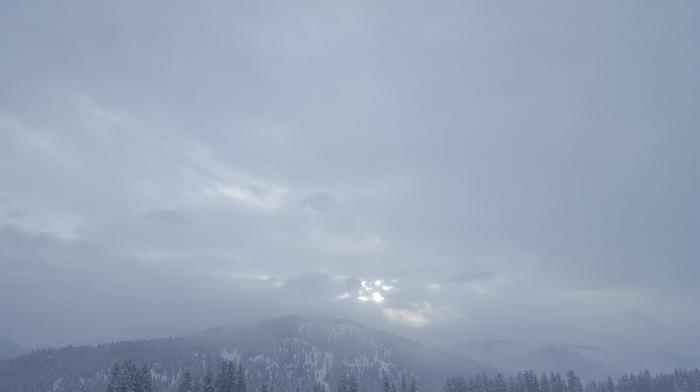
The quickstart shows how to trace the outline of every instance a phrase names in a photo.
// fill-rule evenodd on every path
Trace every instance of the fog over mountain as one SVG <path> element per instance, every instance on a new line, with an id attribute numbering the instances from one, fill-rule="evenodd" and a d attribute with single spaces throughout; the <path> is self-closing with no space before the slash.
<path id="1" fill-rule="evenodd" d="M 0 12 L 0 336 L 14 345 L 0 344 L 0 358 L 17 356 L 16 344 L 28 350 L 122 340 L 188 337 L 217 325 L 250 325 L 286 314 L 313 314 L 355 322 L 503 370 L 577 366 L 584 375 L 696 366 L 700 350 L 700 49 L 699 1 L 307 1 L 72 1 L 4 0 Z M 98 361 L 103 371 L 116 356 L 103 356 Z"/>
<path id="2" fill-rule="evenodd" d="M 127 359 L 150 366 L 157 389 L 178 384 L 185 370 L 191 371 L 200 379 L 207 368 L 216 368 L 221 360 L 234 360 L 246 367 L 247 384 L 250 390 L 257 391 L 265 384 L 276 391 L 288 392 L 308 390 L 317 383 L 330 392 L 335 390 L 345 375 L 351 373 L 356 376 L 362 390 L 379 390 L 384 376 L 396 384 L 407 377 L 417 377 L 423 390 L 438 391 L 447 377 L 457 374 L 493 373 L 494 369 L 461 356 L 429 348 L 409 340 L 347 320 L 313 316 L 292 315 L 272 319 L 250 325 L 217 327 L 186 337 L 115 342 L 92 347 L 68 347 L 56 350 L 42 350 L 0 363 L 0 385 L 3 391 L 13 392 L 32 391 L 74 391 L 84 384 L 88 391 L 103 391 L 107 385 L 107 377 L 113 364 Z"/>
<path id="3" fill-rule="evenodd" d="M 26 353 L 25 349 L 19 345 L 13 342 L 0 338 L 0 360 L 15 357 L 20 355 Z"/>
<path id="4" fill-rule="evenodd" d="M 687 355 L 663 351 L 646 352 L 637 350 L 608 349 L 594 346 L 560 344 L 537 346 L 505 341 L 484 341 L 482 342 L 462 342 L 450 346 L 449 351 L 454 352 L 479 361 L 507 374 L 514 374 L 525 369 L 531 369 L 538 373 L 558 372 L 564 373 L 573 368 L 583 379 L 603 379 L 607 377 L 618 377 L 624 374 L 645 369 L 655 372 L 671 372 L 675 369 L 689 369 L 700 368 L 700 356 Z"/>

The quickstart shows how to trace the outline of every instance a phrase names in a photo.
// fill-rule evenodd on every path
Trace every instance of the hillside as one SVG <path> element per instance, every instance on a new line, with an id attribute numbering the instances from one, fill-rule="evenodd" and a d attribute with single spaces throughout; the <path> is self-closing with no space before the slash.
<path id="1" fill-rule="evenodd" d="M 0 384 L 6 392 L 22 392 L 30 390 L 59 392 L 76 390 L 81 380 L 85 380 L 89 391 L 103 391 L 108 370 L 113 363 L 128 359 L 151 366 L 158 390 L 172 391 L 182 372 L 188 368 L 198 377 L 207 366 L 215 366 L 222 358 L 240 361 L 246 369 L 250 390 L 255 392 L 265 383 L 272 385 L 275 391 L 283 392 L 308 389 L 316 382 L 333 392 L 340 378 L 351 372 L 359 379 L 362 391 L 380 390 L 381 379 L 384 374 L 396 381 L 403 376 L 415 375 L 424 391 L 439 391 L 446 377 L 459 373 L 470 374 L 491 371 L 487 366 L 460 356 L 425 347 L 418 343 L 350 321 L 312 316 L 285 316 L 246 326 L 229 326 L 210 329 L 192 336 L 175 338 L 129 341 L 100 345 L 41 350 L 0 363 Z"/>

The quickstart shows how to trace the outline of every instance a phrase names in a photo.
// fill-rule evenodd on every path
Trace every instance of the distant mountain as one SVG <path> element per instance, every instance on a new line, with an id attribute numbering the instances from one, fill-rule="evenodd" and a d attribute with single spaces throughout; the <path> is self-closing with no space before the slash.
<path id="1" fill-rule="evenodd" d="M 459 373 L 467 375 L 482 372 L 493 372 L 489 367 L 459 355 L 425 347 L 415 342 L 347 320 L 310 316 L 286 316 L 247 326 L 233 326 L 214 328 L 189 337 L 131 341 L 100 345 L 41 350 L 0 363 L 0 390 L 8 392 L 76 391 L 81 379 L 87 384 L 89 391 L 104 391 L 108 369 L 116 362 L 127 359 L 150 366 L 159 391 L 173 391 L 182 372 L 188 368 L 197 376 L 201 375 L 206 367 L 218 364 L 223 359 L 240 361 L 246 369 L 250 390 L 257 392 L 264 382 L 279 392 L 292 392 L 298 387 L 304 391 L 319 382 L 328 391 L 334 391 L 340 379 L 350 373 L 354 374 L 364 391 L 380 391 L 382 375 L 386 375 L 396 382 L 403 376 L 415 375 L 423 391 L 439 391 L 447 377 Z"/>
<path id="2" fill-rule="evenodd" d="M 691 356 L 667 352 L 640 353 L 617 350 L 610 350 L 597 347 L 581 345 L 551 345 L 537 346 L 511 342 L 494 340 L 481 342 L 463 342 L 451 346 L 450 351 L 463 355 L 486 364 L 503 372 L 511 373 L 531 369 L 538 373 L 556 371 L 563 373 L 571 369 L 584 379 L 598 379 L 610 376 L 614 377 L 631 372 L 636 372 L 647 369 L 654 372 L 670 371 L 676 368 L 693 368 L 700 367 L 700 357 Z"/>
<path id="3" fill-rule="evenodd" d="M 164 325 L 156 324 L 135 324 L 112 334 L 99 336 L 89 337 L 77 342 L 77 345 L 89 345 L 93 346 L 108 343 L 120 341 L 134 340 L 155 339 L 167 337 L 181 336 L 189 334 Z"/>
<path id="4" fill-rule="evenodd" d="M 18 356 L 26 352 L 24 348 L 17 344 L 13 342 L 0 338 L 0 360 L 6 359 Z"/>

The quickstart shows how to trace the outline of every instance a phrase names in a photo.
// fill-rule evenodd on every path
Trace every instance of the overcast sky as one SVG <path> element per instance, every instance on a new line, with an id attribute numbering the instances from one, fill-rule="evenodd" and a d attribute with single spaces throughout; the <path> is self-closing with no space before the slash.
<path id="1" fill-rule="evenodd" d="M 76 343 L 152 330 L 179 333 L 226 323 L 244 323 L 289 313 L 311 313 L 344 317 L 436 344 L 465 340 L 505 339 L 534 343 L 578 343 L 692 351 L 700 349 L 700 2 L 696 1 L 327 1 L 307 2 L 9 1 L 0 7 L 0 336 L 30 347 Z"/>

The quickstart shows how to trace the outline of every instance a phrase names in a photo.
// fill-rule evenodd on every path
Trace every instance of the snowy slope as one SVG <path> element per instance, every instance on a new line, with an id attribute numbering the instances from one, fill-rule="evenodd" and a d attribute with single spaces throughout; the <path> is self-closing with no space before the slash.
<path id="1" fill-rule="evenodd" d="M 212 329 L 194 337 L 202 346 L 214 350 L 221 350 L 221 357 L 242 360 L 249 370 L 249 378 L 252 385 L 259 385 L 263 382 L 272 382 L 277 390 L 294 390 L 298 385 L 302 390 L 317 381 L 332 391 L 340 378 L 350 373 L 355 374 L 364 390 L 379 390 L 382 374 L 398 380 L 401 376 L 415 374 L 426 389 L 438 390 L 447 376 L 459 373 L 468 374 L 491 370 L 484 365 L 455 354 L 450 354 L 425 347 L 417 343 L 379 330 L 371 329 L 351 321 L 312 316 L 288 316 L 270 320 L 248 327 L 237 328 L 233 327 Z"/>
<path id="2" fill-rule="evenodd" d="M 286 316 L 251 325 L 214 328 L 192 336 L 177 338 L 129 341 L 92 347 L 88 346 L 39 351 L 0 363 L 0 390 L 8 392 L 35 390 L 60 392 L 76 390 L 80 379 L 86 380 L 92 391 L 103 391 L 108 369 L 114 362 L 130 359 L 139 364 L 148 364 L 152 369 L 158 386 L 162 391 L 173 390 L 182 371 L 189 369 L 199 376 L 207 366 L 215 365 L 222 359 L 241 361 L 246 369 L 251 392 L 257 391 L 263 383 L 272 384 L 277 392 L 294 391 L 298 386 L 303 392 L 316 382 L 333 392 L 339 379 L 352 372 L 358 379 L 363 391 L 379 391 L 382 374 L 396 380 L 403 376 L 415 375 L 423 391 L 439 391 L 446 377 L 457 373 L 470 374 L 491 370 L 486 366 L 458 355 L 427 348 L 415 342 L 378 330 L 368 328 L 352 321 L 310 316 Z"/>

